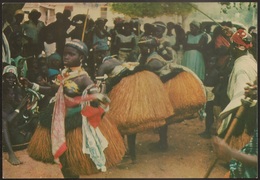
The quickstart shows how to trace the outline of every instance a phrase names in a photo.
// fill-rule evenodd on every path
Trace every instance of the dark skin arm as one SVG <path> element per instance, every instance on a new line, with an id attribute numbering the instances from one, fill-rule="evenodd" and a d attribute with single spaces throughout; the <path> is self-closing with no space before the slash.
<path id="1" fill-rule="evenodd" d="M 245 154 L 235 149 L 233 149 L 229 146 L 228 145 L 224 140 L 218 137 L 214 137 L 213 140 L 213 147 L 218 157 L 226 161 L 230 161 L 231 159 L 235 159 L 247 165 L 252 166 L 253 166 L 257 167 L 258 163 L 258 157 L 255 155 L 253 155 Z"/>
<path id="2" fill-rule="evenodd" d="M 49 86 L 40 86 L 39 91 L 39 93 L 46 95 L 51 95 L 51 96 L 55 95 L 55 94 L 57 91 L 59 87 L 58 85 L 54 84 L 53 84 Z M 21 77 L 20 80 L 24 87 L 27 88 L 31 88 L 33 87 L 33 83 L 28 80 L 27 78 Z"/>
<path id="3" fill-rule="evenodd" d="M 249 166 L 257 167 L 258 165 L 258 156 L 256 155 L 251 155 L 243 153 L 237 150 L 232 148 L 222 139 L 218 137 L 214 137 L 212 143 L 214 150 L 218 157 L 226 161 L 230 161 L 231 159 L 235 159 Z M 248 83 L 247 82 L 248 87 L 245 87 L 245 93 L 244 93 L 246 97 L 250 97 L 252 99 L 257 99 L 257 95 L 256 97 L 257 91 L 257 81 L 255 81 L 254 84 Z"/>
<path id="4" fill-rule="evenodd" d="M 119 60 L 114 59 L 111 59 L 107 60 L 108 61 L 102 63 L 99 68 L 97 74 L 97 76 L 104 76 L 106 74 L 108 75 L 115 67 L 122 64 Z"/>

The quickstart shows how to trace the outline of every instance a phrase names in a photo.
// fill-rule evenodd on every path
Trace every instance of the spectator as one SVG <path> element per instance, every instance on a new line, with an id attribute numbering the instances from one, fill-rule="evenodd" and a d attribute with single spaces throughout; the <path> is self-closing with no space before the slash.
<path id="1" fill-rule="evenodd" d="M 175 33 L 172 32 L 175 26 L 176 25 L 172 22 L 168 22 L 167 25 L 167 29 L 166 38 L 169 39 L 170 43 L 170 46 L 173 47 L 174 47 L 174 46 L 176 43 L 176 37 Z"/>
<path id="2" fill-rule="evenodd" d="M 131 21 L 124 20 L 122 23 L 121 30 L 118 31 L 115 37 L 114 45 L 113 46 L 116 54 L 118 58 L 121 62 L 133 62 L 137 61 L 137 55 L 136 51 L 137 47 L 136 36 L 133 31 L 133 22 Z"/>
<path id="3" fill-rule="evenodd" d="M 65 30 L 67 31 L 71 24 L 70 18 L 71 16 L 71 11 L 68 9 L 64 9 L 63 14 L 64 21 L 63 19 Z"/>
<path id="4" fill-rule="evenodd" d="M 3 80 L 2 84 L 4 97 L 2 95 L 4 105 L 2 109 L 2 129 L 3 141 L 9 156 L 7 161 L 14 165 L 18 165 L 22 163 L 16 156 L 14 152 L 13 145 L 21 146 L 21 144 L 28 143 L 32 134 L 29 132 L 18 128 L 23 122 L 22 115 L 25 110 L 25 106 L 27 103 L 28 97 L 25 96 L 25 93 L 19 83 L 17 76 L 16 66 L 8 65 L 4 67 L 2 75 L 3 76 Z"/>
<path id="5" fill-rule="evenodd" d="M 48 25 L 48 29 L 49 29 L 51 34 L 52 32 L 55 36 L 54 37 L 54 41 L 56 44 L 56 51 L 54 51 L 58 53 L 62 56 L 66 40 L 66 39 L 68 36 L 66 27 L 67 25 L 64 21 L 64 17 L 62 13 L 58 12 L 57 14 L 56 12 L 56 21 Z"/>
<path id="6" fill-rule="evenodd" d="M 122 29 L 124 19 L 120 17 L 116 17 L 113 22 L 114 22 L 114 28 L 109 31 L 111 37 L 110 50 L 110 54 L 112 55 L 116 55 L 118 52 L 118 48 L 116 46 L 116 42 L 115 44 L 116 37 L 118 33 L 122 33 L 120 32 Z"/>
<path id="7" fill-rule="evenodd" d="M 33 9 L 29 14 L 28 16 L 29 20 L 24 22 L 22 26 L 23 26 L 24 32 L 25 35 L 30 38 L 30 40 L 28 44 L 25 48 L 25 52 L 24 56 L 30 56 L 34 55 L 36 58 L 41 52 L 41 51 L 39 43 L 39 33 L 41 29 L 45 26 L 44 22 L 39 20 L 40 16 L 41 18 L 41 13 L 35 9 Z M 30 65 L 29 68 L 30 70 Z"/>
<path id="8" fill-rule="evenodd" d="M 16 33 L 23 34 L 23 29 L 21 24 L 24 18 L 24 13 L 21 9 L 17 9 L 19 10 L 16 10 L 14 16 L 11 15 L 10 17 L 14 18 L 14 21 L 9 20 L 10 25 L 5 28 L 4 31 L 5 35 L 9 42 L 9 39 L 12 33 Z"/>
<path id="9" fill-rule="evenodd" d="M 110 53 L 110 51 L 108 41 L 108 37 L 111 35 L 107 32 L 106 28 L 105 24 L 106 24 L 108 20 L 103 18 L 97 18 L 97 19 L 94 26 L 86 35 L 86 44 L 89 48 L 90 53 L 89 57 L 87 61 L 87 65 L 89 69 L 89 73 L 92 79 L 94 79 L 95 75 L 97 70 L 101 64 L 104 57 L 108 56 Z"/>
<path id="10" fill-rule="evenodd" d="M 56 42 L 56 38 L 55 34 L 56 35 L 53 30 L 53 27 L 49 25 L 48 25 L 44 27 L 43 27 L 40 32 L 39 35 L 39 42 L 40 50 L 45 52 L 46 56 L 48 56 L 55 52 L 56 52 L 56 48 L 57 44 Z"/>
<path id="11" fill-rule="evenodd" d="M 84 34 L 84 40 L 85 41 L 86 41 L 86 37 L 85 34 L 93 28 L 94 24 L 94 20 L 91 18 L 85 16 L 87 15 L 83 14 L 78 14 L 74 16 L 71 21 L 71 25 L 74 26 L 74 29 L 69 32 L 69 37 L 71 37 L 71 39 L 75 39 L 82 40 Z M 87 20 L 86 24 L 86 28 L 84 33 L 83 32 L 83 31 L 85 20 Z"/>
<path id="12" fill-rule="evenodd" d="M 152 35 L 155 30 L 155 25 L 149 23 L 145 23 L 144 26 L 144 31 L 141 35 L 141 37 L 145 36 L 149 36 Z"/>
<path id="13" fill-rule="evenodd" d="M 249 27 L 248 31 L 249 33 L 252 37 L 252 46 L 249 51 L 254 57 L 258 62 L 258 57 L 257 42 L 258 39 L 257 36 L 258 38 L 257 33 L 257 28 L 254 26 L 250 26 L 252 27 Z"/>
<path id="14" fill-rule="evenodd" d="M 180 24 L 175 24 L 174 28 L 175 30 L 176 38 L 176 42 L 174 46 L 172 47 L 177 53 L 177 64 L 181 64 L 183 57 L 183 45 L 185 41 L 185 32 L 183 28 L 182 28 Z"/>
<path id="15" fill-rule="evenodd" d="M 202 81 L 204 81 L 205 75 L 205 65 L 204 61 L 203 52 L 202 51 L 206 44 L 207 44 L 208 38 L 206 34 L 200 30 L 200 24 L 199 22 L 194 20 L 190 24 L 190 32 L 188 32 L 186 36 L 186 40 L 184 44 L 184 55 L 182 63 L 182 65 L 187 67 L 191 69 Z"/>
<path id="16" fill-rule="evenodd" d="M 6 13 L 3 13 L 3 18 L 2 16 L 3 20 L 2 18 L 3 22 L 2 20 L 3 25 L 2 28 L 2 32 L 4 32 L 4 31 L 9 25 L 13 24 L 15 20 L 13 14 L 12 15 L 9 11 L 8 13 L 4 14 Z"/>
<path id="17" fill-rule="evenodd" d="M 7 39 L 4 33 L 2 31 L 2 62 L 6 63 L 10 65 L 12 63 L 11 58 L 11 54 L 9 44 Z"/>
<path id="18" fill-rule="evenodd" d="M 48 60 L 48 76 L 50 83 L 54 83 L 53 82 L 51 82 L 55 80 L 57 75 L 60 73 L 60 69 L 62 69 L 61 64 L 61 57 L 58 53 L 54 53 L 52 54 L 47 58 Z"/>

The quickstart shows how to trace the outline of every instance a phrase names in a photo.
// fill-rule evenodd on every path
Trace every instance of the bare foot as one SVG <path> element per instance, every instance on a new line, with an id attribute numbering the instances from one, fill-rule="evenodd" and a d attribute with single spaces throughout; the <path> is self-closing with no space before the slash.
<path id="1" fill-rule="evenodd" d="M 9 157 L 8 162 L 9 162 L 13 165 L 18 165 L 23 163 L 13 154 L 14 155 L 9 155 Z"/>

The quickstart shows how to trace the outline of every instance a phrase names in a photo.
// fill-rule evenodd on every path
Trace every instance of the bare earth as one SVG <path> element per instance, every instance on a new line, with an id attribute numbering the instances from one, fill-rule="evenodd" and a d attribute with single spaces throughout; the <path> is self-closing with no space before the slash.
<path id="1" fill-rule="evenodd" d="M 170 125 L 168 130 L 169 148 L 167 152 L 155 152 L 150 149 L 150 143 L 156 142 L 159 140 L 159 136 L 152 130 L 137 134 L 137 164 L 131 164 L 130 159 L 125 159 L 116 167 L 110 168 L 104 173 L 100 172 L 100 173 L 88 176 L 82 176 L 79 178 L 203 178 L 210 165 L 216 158 L 211 146 L 211 140 L 201 138 L 198 134 L 204 130 L 204 121 L 200 121 L 199 119 L 184 120 L 182 122 Z M 34 160 L 28 156 L 26 150 L 16 151 L 16 154 L 23 164 L 16 166 L 12 166 L 7 160 L 7 153 L 3 153 L 2 160 L 2 178 L 63 178 L 58 165 L 46 164 Z M 222 161 L 218 161 L 209 178 L 222 178 L 228 170 L 225 168 L 226 164 Z"/>

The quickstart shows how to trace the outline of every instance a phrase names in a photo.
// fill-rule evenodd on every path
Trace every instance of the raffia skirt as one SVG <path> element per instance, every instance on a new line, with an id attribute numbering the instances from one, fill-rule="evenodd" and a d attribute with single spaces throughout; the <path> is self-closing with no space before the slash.
<path id="1" fill-rule="evenodd" d="M 100 172 L 95 165 L 88 154 L 83 154 L 82 149 L 82 128 L 79 124 L 74 128 L 71 129 L 66 132 L 66 139 L 67 149 L 63 155 L 62 155 L 66 162 L 67 167 L 75 174 L 82 175 L 88 175 Z M 108 168 L 117 164 L 121 162 L 126 150 L 123 139 L 117 128 L 115 124 L 106 118 L 103 118 L 101 122 L 98 127 L 108 142 L 108 147 L 104 151 L 106 159 L 106 167 Z M 29 144 L 27 151 L 30 157 L 36 160 L 48 163 L 54 163 L 54 158 L 52 154 L 51 143 L 51 133 L 50 128 L 39 124 Z M 77 117 L 81 117 L 80 113 Z"/>
<path id="2" fill-rule="evenodd" d="M 172 107 L 167 93 L 160 79 L 157 75 L 152 72 L 144 70 L 122 78 L 119 83 L 116 84 L 108 94 L 111 101 L 110 106 L 110 111 L 104 115 L 116 123 L 120 132 L 127 135 L 136 133 L 155 128 L 162 126 L 166 123 L 165 119 L 175 113 Z"/>
<path id="3" fill-rule="evenodd" d="M 164 86 L 169 95 L 170 102 L 174 109 L 175 113 L 173 117 L 169 119 L 167 119 L 167 124 L 171 124 L 177 120 L 184 119 L 188 118 L 192 116 L 196 113 L 205 105 L 206 101 L 206 95 L 204 87 L 202 82 L 201 81 L 195 74 L 185 67 L 181 66 L 176 66 L 176 72 L 178 68 L 179 73 L 175 73 L 174 77 L 170 78 L 168 81 L 164 82 Z M 171 69 L 174 75 L 175 68 Z M 184 71 L 179 71 L 180 68 L 184 69 L 182 70 Z"/>

